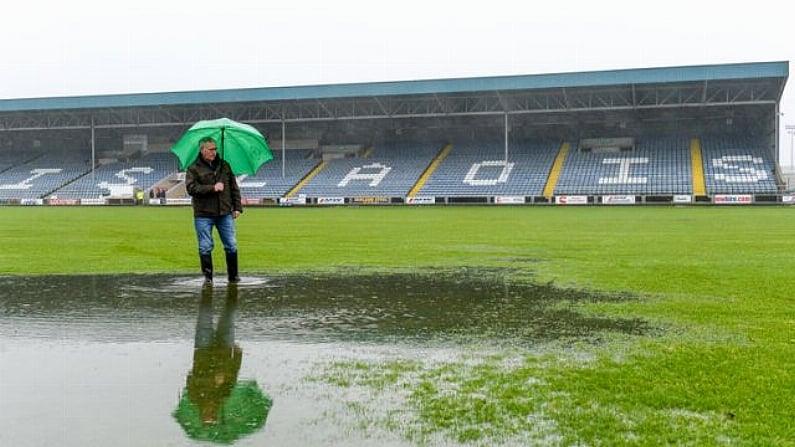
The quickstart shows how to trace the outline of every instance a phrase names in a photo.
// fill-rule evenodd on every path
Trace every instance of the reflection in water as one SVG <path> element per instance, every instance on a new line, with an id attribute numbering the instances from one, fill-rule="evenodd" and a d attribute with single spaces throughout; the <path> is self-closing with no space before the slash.
<path id="1" fill-rule="evenodd" d="M 261 428 L 272 405 L 272 400 L 264 395 L 254 380 L 237 381 L 242 361 L 242 350 L 235 340 L 235 319 L 237 310 L 238 290 L 236 285 L 230 284 L 227 290 L 224 308 L 215 327 L 213 323 L 213 289 L 211 284 L 202 288 L 194 343 L 193 366 L 187 378 L 186 387 L 173 415 L 191 438 L 222 443 L 230 443 Z"/>
<path id="2" fill-rule="evenodd" d="M 237 293 L 235 287 L 230 287 L 224 310 L 219 320 L 217 328 L 213 329 L 212 300 L 213 287 L 203 287 L 195 336 L 193 367 L 187 379 L 187 392 L 189 399 L 199 407 L 202 424 L 218 424 L 220 406 L 228 397 L 237 379 L 242 359 L 242 350 L 234 341 L 234 318 L 236 310 Z"/>

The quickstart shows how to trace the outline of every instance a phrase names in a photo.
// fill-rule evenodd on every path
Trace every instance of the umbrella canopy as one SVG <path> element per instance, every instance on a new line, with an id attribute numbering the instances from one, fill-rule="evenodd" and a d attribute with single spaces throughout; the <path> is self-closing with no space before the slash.
<path id="1" fill-rule="evenodd" d="M 245 174 L 254 175 L 263 164 L 273 159 L 273 155 L 268 147 L 264 137 L 255 127 L 226 118 L 218 118 L 220 119 L 199 121 L 192 126 L 174 145 L 170 150 L 179 158 L 182 169 L 186 169 L 189 165 L 195 161 L 199 153 L 199 141 L 205 137 L 213 137 L 217 143 L 219 157 L 227 161 L 236 175 Z"/>
<path id="2" fill-rule="evenodd" d="M 198 405 L 190 400 L 187 391 L 183 392 L 173 416 L 183 428 L 188 436 L 193 439 L 223 444 L 231 444 L 241 437 L 252 433 L 260 429 L 264 424 L 273 403 L 272 399 L 263 394 L 255 380 L 247 380 L 238 382 L 220 408 L 217 421 L 213 423 L 202 422 L 201 410 Z"/>

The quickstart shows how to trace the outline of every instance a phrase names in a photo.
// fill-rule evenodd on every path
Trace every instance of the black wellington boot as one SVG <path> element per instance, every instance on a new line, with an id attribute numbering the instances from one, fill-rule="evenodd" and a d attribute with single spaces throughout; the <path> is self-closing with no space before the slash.
<path id="1" fill-rule="evenodd" d="M 212 283 L 213 279 L 213 263 L 211 254 L 204 255 L 200 254 L 201 268 L 203 274 L 205 279 L 205 283 Z"/>
<path id="2" fill-rule="evenodd" d="M 229 283 L 235 283 L 240 282 L 240 278 L 238 274 L 238 256 L 237 252 L 233 253 L 226 253 L 226 260 L 228 276 Z"/>

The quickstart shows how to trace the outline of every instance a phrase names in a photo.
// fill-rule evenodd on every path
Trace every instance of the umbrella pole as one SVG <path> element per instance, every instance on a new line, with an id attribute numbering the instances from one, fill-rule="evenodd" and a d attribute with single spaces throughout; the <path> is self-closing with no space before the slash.
<path id="1" fill-rule="evenodd" d="M 223 126 L 221 129 L 220 154 L 220 158 L 223 159 L 224 157 L 224 145 L 225 133 L 225 129 Z"/>

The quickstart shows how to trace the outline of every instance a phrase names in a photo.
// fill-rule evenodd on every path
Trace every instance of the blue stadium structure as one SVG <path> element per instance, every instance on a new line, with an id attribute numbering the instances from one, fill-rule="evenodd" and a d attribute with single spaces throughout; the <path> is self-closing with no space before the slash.
<path id="1" fill-rule="evenodd" d="M 133 203 L 134 192 L 156 197 L 151 204 L 188 204 L 178 163 L 168 149 L 195 121 L 223 116 L 255 126 L 265 134 L 276 157 L 255 175 L 239 177 L 243 197 L 249 205 L 298 204 L 432 204 L 455 203 L 532 204 L 735 203 L 792 203 L 779 169 L 779 104 L 788 76 L 788 61 L 633 69 L 591 72 L 227 90 L 0 100 L 0 204 L 84 204 Z"/>

